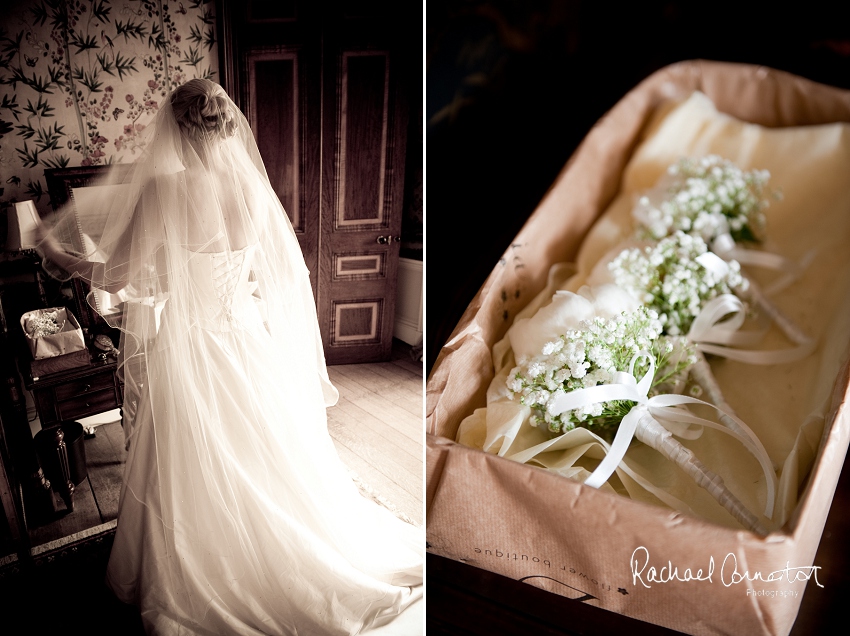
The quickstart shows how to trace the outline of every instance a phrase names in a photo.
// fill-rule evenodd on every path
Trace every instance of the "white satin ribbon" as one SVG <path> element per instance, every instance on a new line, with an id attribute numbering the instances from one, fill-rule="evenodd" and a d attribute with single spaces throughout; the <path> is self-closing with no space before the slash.
<path id="1" fill-rule="evenodd" d="M 711 251 L 726 260 L 734 259 L 743 265 L 755 266 L 778 271 L 781 275 L 763 290 L 766 295 L 771 295 L 777 293 L 791 284 L 801 276 L 804 269 L 809 265 L 815 254 L 813 251 L 808 252 L 799 264 L 777 254 L 738 247 L 730 234 L 724 233 L 714 238 L 711 243 Z"/>
<path id="2" fill-rule="evenodd" d="M 630 468 L 625 460 L 619 465 L 619 469 L 643 488 L 671 508 L 687 514 L 696 515 L 698 514 L 687 504 L 662 488 L 656 486 L 639 473 Z M 507 457 L 508 459 L 522 463 L 530 463 L 535 461 L 540 454 L 551 450 L 561 450 L 560 442 L 565 436 L 561 436 L 546 441 L 522 452 Z M 607 454 L 610 450 L 610 445 L 596 435 L 593 443 L 583 445 L 586 447 L 592 444 L 599 444 Z M 539 465 L 545 468 L 551 468 L 543 461 L 537 461 Z M 593 435 L 589 430 L 587 432 Z"/>
<path id="3" fill-rule="evenodd" d="M 767 351 L 762 351 L 735 349 L 729 347 L 751 347 L 757 345 L 765 336 L 769 327 L 767 323 L 760 329 L 755 331 L 740 331 L 746 316 L 743 302 L 736 296 L 731 294 L 723 294 L 707 302 L 693 322 L 686 337 L 701 351 L 747 363 L 764 365 L 785 363 L 803 359 L 813 351 L 815 343 L 812 339 L 791 348 Z M 723 278 L 728 273 L 729 265 L 713 252 L 707 252 L 695 258 L 699 263 L 718 278 Z"/>
<path id="4" fill-rule="evenodd" d="M 686 338 L 695 343 L 709 343 L 740 346 L 755 344 L 763 338 L 765 332 L 741 332 L 740 328 L 746 319 L 744 303 L 736 296 L 731 294 L 723 294 L 707 302 L 692 323 Z M 722 319 L 729 316 L 726 320 Z"/>
<path id="5" fill-rule="evenodd" d="M 647 413 L 674 435 L 687 439 L 695 439 L 701 434 L 702 428 L 693 429 L 693 425 L 712 428 L 730 435 L 743 444 L 759 463 L 766 477 L 767 493 L 765 516 L 772 519 L 775 503 L 777 480 L 770 458 L 757 436 L 744 422 L 714 405 L 692 397 L 672 394 L 647 397 L 655 371 L 654 358 L 646 351 L 640 351 L 631 359 L 629 372 L 616 372 L 613 383 L 580 389 L 563 394 L 556 398 L 548 410 L 553 415 L 598 403 L 616 400 L 625 400 L 637 402 L 621 422 L 609 451 L 584 484 L 597 488 L 607 481 L 622 461 L 635 434 L 640 418 Z M 740 432 L 733 430 L 722 424 L 698 417 L 681 407 L 687 404 L 698 404 L 710 407 L 733 420 L 740 428 Z M 641 357 L 649 360 L 649 368 L 639 382 L 634 376 L 634 365 Z M 525 461 L 537 453 L 529 454 L 532 448 L 509 458 L 518 461 Z"/>
<path id="6" fill-rule="evenodd" d="M 728 275 L 730 268 L 726 260 L 725 260 L 710 250 L 704 253 L 699 255 L 694 259 L 705 269 L 709 271 L 718 279 L 723 279 Z"/>

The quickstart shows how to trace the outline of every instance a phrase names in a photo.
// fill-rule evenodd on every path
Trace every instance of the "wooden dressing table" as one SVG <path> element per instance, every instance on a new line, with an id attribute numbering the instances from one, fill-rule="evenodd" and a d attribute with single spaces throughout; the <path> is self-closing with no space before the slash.
<path id="1" fill-rule="evenodd" d="M 104 361 L 96 358 L 87 365 L 37 377 L 30 375 L 25 378 L 25 387 L 32 392 L 42 428 L 46 428 L 64 421 L 78 419 L 122 407 L 123 387 L 116 373 L 118 364 L 112 357 Z"/>
<path id="2" fill-rule="evenodd" d="M 37 517 L 43 520 L 50 515 L 44 476 L 39 463 L 28 418 L 24 389 L 30 390 L 42 428 L 120 408 L 123 402 L 123 386 L 117 373 L 118 366 L 114 356 L 103 359 L 92 343 L 97 334 L 107 334 L 117 346 L 119 332 L 107 325 L 85 300 L 89 288 L 77 278 L 63 283 L 52 279 L 43 272 L 39 255 L 33 249 L 14 252 L 0 252 L 0 347 L 2 355 L 2 378 L 8 389 L 0 393 L 0 444 L 6 456 L 0 488 L 0 502 L 13 538 L 18 541 L 18 553 L 26 557 L 31 547 L 29 527 Z M 32 375 L 31 358 L 19 323 L 20 317 L 26 310 L 65 305 L 78 320 L 83 330 L 89 353 L 89 361 L 57 372 Z M 54 210 L 72 200 L 74 191 L 86 187 L 103 172 L 103 167 L 47 170 L 46 177 Z"/>

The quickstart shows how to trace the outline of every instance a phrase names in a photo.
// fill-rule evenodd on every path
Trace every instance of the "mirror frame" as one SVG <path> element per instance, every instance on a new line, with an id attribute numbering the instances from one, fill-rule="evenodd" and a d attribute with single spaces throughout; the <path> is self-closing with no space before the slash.
<path id="1" fill-rule="evenodd" d="M 62 168 L 45 169 L 44 174 L 53 211 L 56 211 L 73 200 L 73 189 L 91 186 L 98 179 L 104 176 L 111 170 L 118 170 L 121 177 L 129 170 L 132 164 L 114 164 L 110 165 L 86 166 Z M 73 284 L 75 313 L 79 318 L 82 328 L 92 334 L 101 333 L 110 333 L 115 330 L 107 324 L 94 308 L 90 307 L 86 299 L 91 286 L 80 279 L 75 277 L 69 281 Z"/>

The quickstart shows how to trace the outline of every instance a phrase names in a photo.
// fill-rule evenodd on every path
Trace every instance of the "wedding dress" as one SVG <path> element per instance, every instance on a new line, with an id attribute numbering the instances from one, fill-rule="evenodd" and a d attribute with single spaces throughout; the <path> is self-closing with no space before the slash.
<path id="1" fill-rule="evenodd" d="M 97 242 L 101 265 L 91 275 L 94 287 L 127 289 L 121 315 L 123 370 L 125 377 L 125 428 L 129 449 L 121 493 L 117 529 L 106 580 L 120 600 L 139 605 L 146 629 L 153 634 L 272 634 L 303 635 L 354 634 L 389 621 L 421 596 L 423 533 L 361 495 L 337 455 L 327 429 L 325 409 L 338 395 L 327 379 L 309 279 L 292 227 L 271 188 L 244 118 L 235 110 L 236 134 L 222 138 L 186 140 L 168 103 L 158 113 L 144 156 L 120 183 L 129 190 L 110 203 L 109 220 Z"/>
<path id="2" fill-rule="evenodd" d="M 109 585 L 125 603 L 140 600 L 144 619 L 159 633 L 169 633 L 173 625 L 197 623 L 210 633 L 346 634 L 399 611 L 416 597 L 406 586 L 420 581 L 420 537 L 386 510 L 361 497 L 339 461 L 329 435 L 319 426 L 301 424 L 323 420 L 324 403 L 319 385 L 286 364 L 286 353 L 270 338 L 251 294 L 248 278 L 255 245 L 230 253 L 197 253 L 190 256 L 188 274 L 199 291 L 186 336 L 204 349 L 207 372 L 213 375 L 210 395 L 197 395 L 181 378 L 183 366 L 170 349 L 156 348 L 148 358 L 149 398 L 141 401 L 122 491 L 118 530 L 108 571 Z M 395 563 L 385 549 L 385 539 L 397 540 L 402 529 L 409 551 Z M 167 483 L 162 483 L 155 466 L 171 466 L 179 472 Z M 166 304 L 160 330 L 169 330 L 173 318 Z M 167 518 L 157 503 L 166 497 L 173 505 Z"/>

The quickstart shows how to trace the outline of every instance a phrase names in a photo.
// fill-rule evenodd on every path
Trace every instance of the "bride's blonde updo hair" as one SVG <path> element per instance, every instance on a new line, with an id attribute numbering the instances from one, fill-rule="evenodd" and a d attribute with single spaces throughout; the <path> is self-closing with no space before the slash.
<path id="1" fill-rule="evenodd" d="M 199 78 L 190 80 L 173 91 L 171 98 L 171 104 L 176 121 L 182 130 L 191 138 L 224 139 L 233 135 L 237 127 L 237 120 L 233 105 L 221 86 L 209 80 Z"/>

